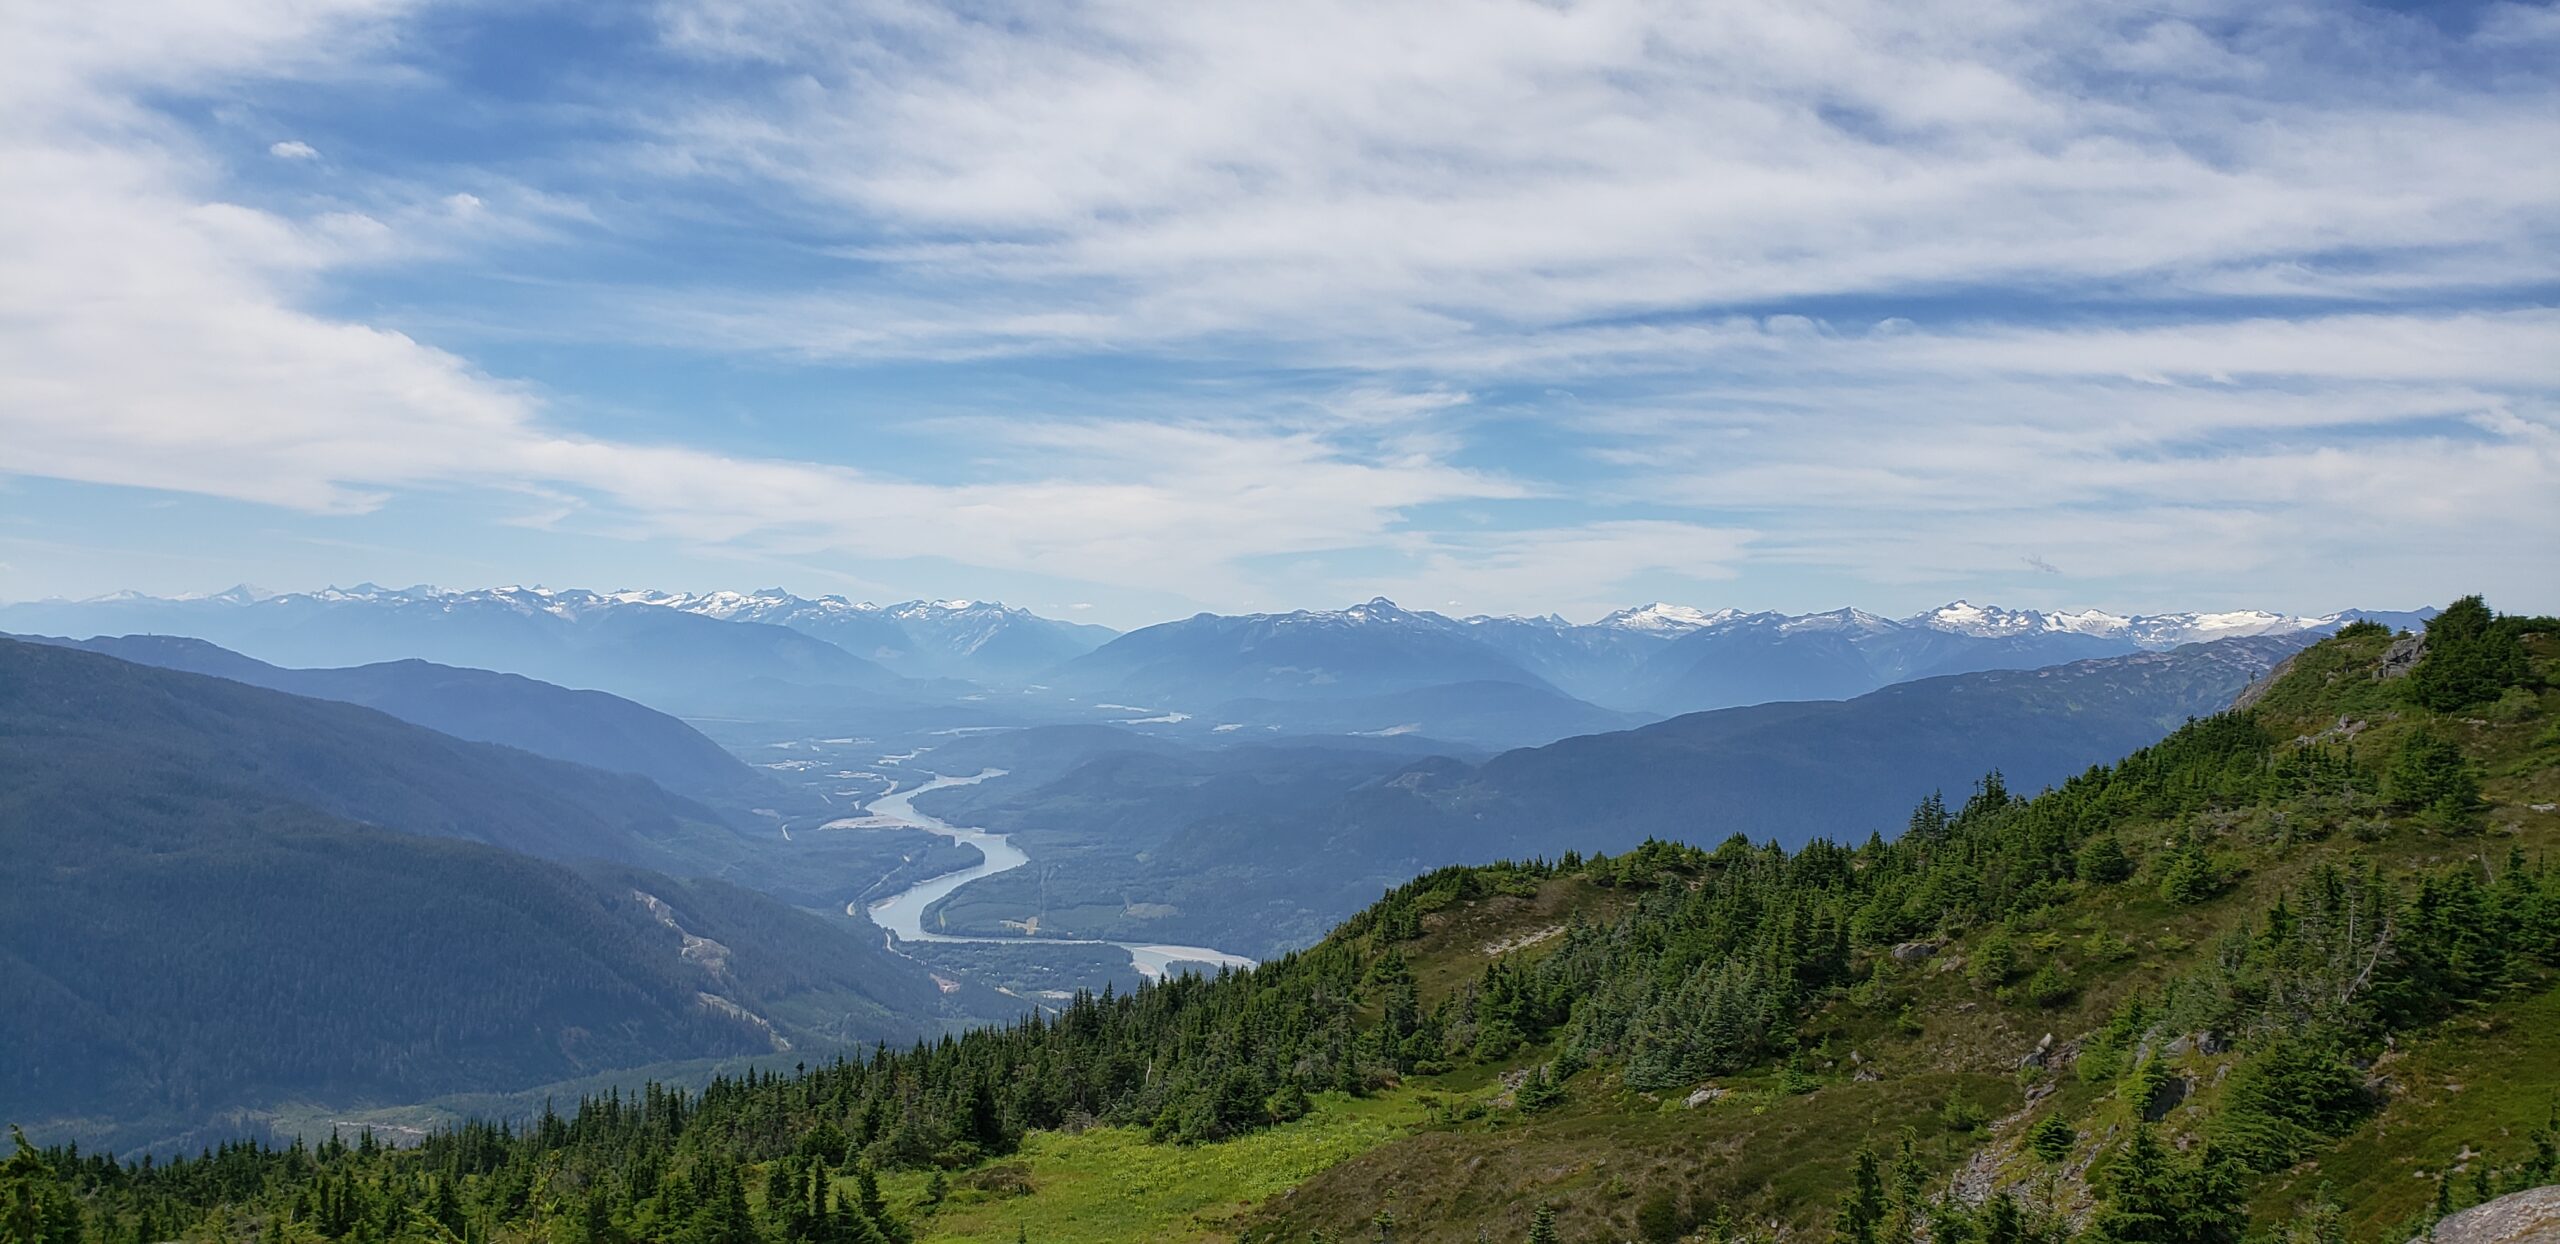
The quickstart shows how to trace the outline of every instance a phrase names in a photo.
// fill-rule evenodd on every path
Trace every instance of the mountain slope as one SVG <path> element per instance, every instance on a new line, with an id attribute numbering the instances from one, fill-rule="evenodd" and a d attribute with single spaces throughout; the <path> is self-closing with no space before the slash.
<path id="1" fill-rule="evenodd" d="M 0 894 L 0 1116 L 43 1121 L 118 1143 L 149 1143 L 231 1111 L 286 1103 L 390 1104 L 461 1090 L 515 1089 L 615 1068 L 919 1036 L 952 1019 L 1007 1015 L 1013 1008 L 978 991 L 947 994 L 919 968 L 842 927 L 718 881 L 685 882 L 627 864 L 547 862 L 495 846 L 645 859 L 685 853 L 683 833 L 727 837 L 703 812 L 646 782 L 444 737 L 370 711 L 56 647 L 0 641 Z"/>
<path id="2" fill-rule="evenodd" d="M 775 587 L 752 593 L 718 592 L 698 595 L 670 593 L 624 594 L 624 598 L 718 618 L 781 625 L 829 642 L 908 676 L 960 678 L 995 684 L 1016 684 L 1102 645 L 1118 634 L 1109 628 L 1056 620 L 998 602 L 963 600 L 916 600 L 883 606 L 834 596 L 801 598 Z"/>
<path id="3" fill-rule="evenodd" d="M 200 640 L 169 636 L 125 636 L 54 642 L 141 664 L 223 678 L 294 695 L 361 705 L 455 738 L 503 745 L 609 772 L 642 775 L 673 791 L 698 799 L 742 801 L 781 795 L 775 785 L 679 719 L 603 692 L 573 690 L 514 675 L 408 660 L 337 669 L 288 669 L 260 662 Z"/>
<path id="4" fill-rule="evenodd" d="M 190 636 L 288 667 L 338 667 L 411 659 L 519 674 L 564 686 L 605 690 L 668 710 L 730 706 L 739 687 L 761 683 L 877 695 L 900 695 L 906 684 L 885 668 L 797 630 L 750 621 L 729 621 L 606 594 L 510 587 L 460 593 L 424 588 L 394 590 L 362 585 L 352 589 L 270 596 L 242 592 L 182 601 L 134 596 L 86 602 L 40 602 L 0 608 L 0 626 L 19 632 L 80 635 L 147 633 Z"/>
<path id="5" fill-rule="evenodd" d="M 1498 680 L 1553 691 L 1546 682 L 1468 633 L 1464 626 L 1434 613 L 1407 611 L 1382 598 L 1344 610 L 1234 616 L 1203 614 L 1130 632 L 1054 670 L 1051 682 L 1093 696 L 1116 696 L 1151 705 L 1207 706 L 1238 699 L 1319 699 L 1382 694 L 1448 684 Z"/>
<path id="6" fill-rule="evenodd" d="M 2014 789 L 2032 790 L 2161 739 L 2190 717 L 2215 712 L 2305 640 L 2267 636 L 2028 671 L 1995 671 L 1908 683 L 1849 700 L 1770 704 L 1706 713 L 1504 753 L 1481 761 L 1302 748 L 1287 756 L 1157 751 L 1144 757 L 1097 734 L 1090 751 L 1032 745 L 1051 736 L 1025 732 L 939 747 L 920 761 L 944 773 L 1006 767 L 1006 778 L 926 796 L 922 806 L 954 822 L 1014 832 L 1042 865 L 974 883 L 940 908 L 951 929 L 995 935 L 1035 914 L 1044 929 L 1218 946 L 1261 957 L 1303 943 L 1401 879 L 1444 865 L 1581 850 L 1620 850 L 1653 836 L 1718 837 L 1734 833 L 1796 845 L 1818 835 L 1863 834 L 1900 827 L 1916 796 L 1937 789 L 1959 795 L 1996 768 Z M 1289 701 L 1302 712 L 1326 702 Z"/>
<path id="7" fill-rule="evenodd" d="M 285 694 L 220 678 L 156 669 L 98 654 L 0 639 L 0 704 L 16 761 L 108 782 L 108 757 L 142 754 L 161 758 L 163 771 L 255 790 L 267 799 L 408 833 L 463 838 L 551 859 L 604 859 L 713 872 L 744 852 L 748 844 L 712 811 L 641 779 L 551 760 L 510 748 L 455 739 L 362 707 Z"/>
<path id="8" fill-rule="evenodd" d="M 2000 769 L 2014 787 L 2031 790 L 2155 741 L 2190 717 L 2212 714 L 2303 643 L 2291 636 L 2225 642 L 2020 671 L 1991 671 L 1898 684 L 1848 700 L 1765 704 L 1685 716 L 1629 731 L 1581 737 L 1497 757 L 1461 777 L 1425 770 L 1362 794 L 1347 815 L 1346 836 L 1370 835 L 1399 845 L 1419 827 L 1440 837 L 1447 848 L 1498 855 L 1564 846 L 1615 851 L 1649 836 L 1741 834 L 1792 843 L 1849 826 L 1881 828 L 1897 823 L 1915 791 L 1962 791 L 1983 773 Z M 1573 826 L 1562 838 L 1547 827 Z"/>
<path id="9" fill-rule="evenodd" d="M 2560 1178 L 2560 869 L 2537 857 L 2560 841 L 2560 621 L 2503 619 L 2457 605 L 2412 665 L 2380 628 L 2358 628 L 2308 651 L 2247 710 L 2214 716 L 2030 800 L 1990 791 L 1955 808 L 1923 803 L 1901 840 L 1703 848 L 1653 842 L 1621 855 L 1447 868 L 1403 884 L 1314 947 L 1239 975 L 1069 1001 L 1058 1017 L 792 1076 L 731 1081 L 671 1107 L 606 1103 L 592 1125 L 436 1136 L 419 1153 L 225 1154 L 228 1182 L 199 1167 L 89 1173 L 61 1150 L 12 1163 L 32 1204 L 67 1198 L 103 1229 L 174 1201 L 188 1217 L 282 1213 L 316 1185 L 367 1214 L 432 1172 L 464 1169 L 461 1192 L 526 1234 L 585 1229 L 664 1239 L 693 1227 L 800 1239 L 819 1227 L 799 1207 L 845 1199 L 910 1219 L 918 1240 L 1349 1239 L 1805 1240 L 2228 1241 L 2254 1235 L 2399 1244 L 2466 1204 Z M 642 1190 L 666 1174 L 669 1149 L 718 1194 L 685 1219 Z M 541 1177 L 594 1190 L 583 1202 L 503 1198 Z"/>

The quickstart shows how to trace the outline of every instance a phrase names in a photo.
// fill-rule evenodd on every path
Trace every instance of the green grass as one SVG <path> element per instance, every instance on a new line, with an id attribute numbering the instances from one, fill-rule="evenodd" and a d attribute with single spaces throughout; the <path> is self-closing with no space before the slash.
<path id="1" fill-rule="evenodd" d="M 883 1180 L 884 1196 L 913 1223 L 923 1244 L 1012 1244 L 1019 1230 L 1038 1244 L 1117 1244 L 1124 1241 L 1227 1240 L 1256 1204 L 1411 1130 L 1427 1116 L 1421 1089 L 1410 1087 L 1365 1098 L 1322 1093 L 1306 1119 L 1233 1141 L 1190 1147 L 1154 1144 L 1137 1128 L 1093 1128 L 1074 1135 L 1046 1132 L 1029 1135 L 1017 1154 L 950 1178 L 950 1197 L 936 1210 L 922 1206 L 928 1175 L 908 1171 Z"/>
<path id="2" fill-rule="evenodd" d="M 2354 1210 L 2349 1223 L 2356 1239 L 2379 1238 L 2433 1204 L 2435 1175 L 2468 1147 L 2494 1168 L 2515 1165 L 2529 1153 L 2528 1135 L 2543 1122 L 2560 1090 L 2560 987 L 2525 997 L 2511 999 L 2447 1021 L 2376 1065 L 2374 1072 L 2389 1079 L 2394 1089 L 2388 1106 L 2324 1153 L 2266 1187 L 2254 1204 L 2261 1224 L 2278 1222 L 2321 1191 Z M 2456 1176 L 2457 1206 L 2471 1204 L 2466 1168 Z"/>
<path id="3" fill-rule="evenodd" d="M 2185 970 L 2321 860 L 2365 855 L 2396 869 L 2560 848 L 2560 816 L 2530 806 L 2560 801 L 2560 765 L 2552 764 L 2560 688 L 2450 722 L 2482 765 L 2490 808 L 2479 833 L 2445 837 L 2398 822 L 2379 840 L 2356 840 L 2339 817 L 2316 810 L 2288 825 L 2256 814 L 2223 827 L 2214 844 L 2231 882 L 2220 895 L 2187 907 L 2160 900 L 2149 881 L 2073 894 L 2017 933 L 2026 972 L 2051 961 L 2078 987 L 2052 1008 L 1975 987 L 1959 968 L 1988 930 L 1974 930 L 1885 984 L 1818 1010 L 1801 1029 L 1820 1088 L 1791 1096 L 1767 1072 L 1719 1079 L 1730 1095 L 1699 1109 L 1623 1088 L 1606 1067 L 1576 1076 L 1564 1106 L 1539 1115 L 1443 1109 L 1498 1096 L 1497 1068 L 1474 1066 L 1363 1101 L 1328 1095 L 1309 1119 L 1247 1140 L 1185 1149 L 1154 1145 L 1129 1128 L 1032 1136 L 1019 1155 L 952 1178 L 949 1202 L 923 1210 L 923 1175 L 898 1175 L 889 1189 L 929 1241 L 1198 1240 L 1302 1241 L 1311 1228 L 1360 1240 L 1381 1208 L 1397 1216 L 1399 1241 L 1474 1240 L 1479 1227 L 1516 1239 L 1538 1200 L 1553 1201 L 1569 1238 L 1631 1239 L 1635 1207 L 1652 1191 L 1671 1190 L 1686 1210 L 1811 1231 L 1829 1219 L 1858 1139 L 1889 1151 L 1908 1128 L 1936 1185 L 1977 1146 L 1989 1144 L 2006 1182 L 2044 1179 L 2047 1167 L 2016 1150 L 2027 1124 L 2054 1113 L 2085 1129 L 2073 1165 L 2132 1120 L 2131 1106 L 2071 1073 L 2018 1074 L 2015 1062 L 2047 1031 L 2063 1042 L 2094 1029 L 2121 998 Z M 2560 989 L 2485 1006 L 2427 1033 L 2409 1035 L 2376 1070 L 2396 1085 L 2390 1105 L 2302 1168 L 2266 1181 L 2254 1202 L 2260 1225 L 2274 1224 L 2323 1186 L 2353 1210 L 2356 1239 L 2373 1239 L 2431 1203 L 2434 1171 L 2467 1145 L 2511 1166 L 2560 1087 Z M 1633 897 L 1571 878 L 1431 910 L 1404 951 L 1428 1006 L 1481 971 L 1487 946 L 1581 918 L 1605 922 Z M 2414 726 L 2397 685 L 2373 682 L 2364 667 L 2386 639 L 2328 653 L 2261 710 L 2281 736 L 2329 730 L 2342 707 L 2363 722 L 2357 750 L 2379 764 Z M 2207 1129 L 2231 1055 L 2180 1058 L 2198 1091 L 2165 1125 L 2191 1140 Z M 2000 1131 L 1950 1132 L 1940 1112 L 1961 1096 L 1993 1120 L 2019 1110 L 2025 1085 L 2041 1078 L 2058 1090 Z M 2118 827 L 2137 857 L 2162 851 L 2175 826 L 2138 820 Z M 2551 677 L 2560 645 L 2535 638 L 2536 663 Z M 2085 1203 L 2086 1190 L 2070 1177 L 2052 1196 Z M 2091 950 L 2100 929 L 2124 944 L 2118 953 Z M 1512 952 L 1532 959 L 1553 949 L 1549 938 Z M 1552 1051 L 1525 1049 L 1512 1061 L 1524 1067 Z M 1883 1079 L 1853 1082 L 1858 1065 Z"/>
<path id="4" fill-rule="evenodd" d="M 1695 1109 L 1613 1087 L 1611 1078 L 1596 1070 L 1575 1078 L 1567 1104 L 1534 1118 L 1500 1110 L 1481 1120 L 1424 1129 L 1324 1170 L 1286 1197 L 1268 1201 L 1250 1220 L 1251 1240 L 1300 1241 L 1314 1228 L 1344 1239 L 1366 1239 L 1370 1218 L 1382 1208 L 1396 1214 L 1398 1241 L 1465 1243 L 1485 1227 L 1497 1240 L 1522 1238 L 1537 1201 L 1552 1202 L 1567 1239 L 1633 1239 L 1635 1209 L 1649 1192 L 1666 1189 L 1701 1217 L 1721 1206 L 1737 1218 L 1809 1231 L 1826 1221 L 1846 1179 L 1856 1137 L 1889 1150 L 1909 1126 L 1925 1163 L 1941 1172 L 1961 1161 L 1974 1138 L 1947 1133 L 1937 1118 L 1948 1096 L 1961 1094 L 1999 1114 L 2016 1108 L 2018 1090 L 2006 1077 L 1928 1073 L 1871 1082 L 1828 1080 L 1808 1095 L 1785 1095 L 1762 1076 L 1719 1079 L 1731 1095 Z"/>

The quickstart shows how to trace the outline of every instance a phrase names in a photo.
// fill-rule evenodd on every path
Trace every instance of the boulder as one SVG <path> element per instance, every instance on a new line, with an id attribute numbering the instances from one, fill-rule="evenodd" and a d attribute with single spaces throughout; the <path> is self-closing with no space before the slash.
<path id="1" fill-rule="evenodd" d="M 2385 651 L 2375 674 L 2377 679 L 2386 680 L 2404 677 L 2412 672 L 2425 653 L 2425 639 L 2423 634 L 2409 634 L 2396 639 Z"/>
<path id="2" fill-rule="evenodd" d="M 2560 1184 L 2513 1193 L 2443 1218 L 2425 1239 L 2437 1244 L 2545 1244 L 2560 1239 Z"/>
<path id="3" fill-rule="evenodd" d="M 1940 948 L 1940 943 L 1926 940 L 1905 941 L 1892 947 L 1890 954 L 1895 962 L 1907 965 L 1922 962 L 1934 956 Z"/>
<path id="4" fill-rule="evenodd" d="M 2054 1045 L 2055 1039 L 2053 1033 L 2047 1032 L 2033 1049 L 2020 1059 L 2018 1064 L 2020 1068 L 2046 1066 Z"/>

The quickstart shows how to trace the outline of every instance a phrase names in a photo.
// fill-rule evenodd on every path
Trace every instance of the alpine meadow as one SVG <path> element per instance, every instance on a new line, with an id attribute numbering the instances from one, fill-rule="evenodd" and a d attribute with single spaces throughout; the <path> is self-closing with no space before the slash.
<path id="1" fill-rule="evenodd" d="M 2560 10 L 2554 0 L 1406 1 L 1391 4 L 965 0 L 105 0 L 0 8 L 0 1240 L 0 1244 L 2560 1244 L 2560 175 Z"/>

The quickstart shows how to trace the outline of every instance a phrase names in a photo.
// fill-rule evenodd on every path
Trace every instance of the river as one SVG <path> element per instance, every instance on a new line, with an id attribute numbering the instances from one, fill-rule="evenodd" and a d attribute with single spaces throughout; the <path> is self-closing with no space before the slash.
<path id="1" fill-rule="evenodd" d="M 1128 953 L 1136 971 L 1149 978 L 1161 978 L 1175 962 L 1237 967 L 1254 967 L 1252 959 L 1204 947 L 1058 938 L 957 936 L 928 931 L 922 926 L 925 913 L 935 903 L 973 881 L 1024 866 L 1030 857 L 1010 843 L 1008 835 L 976 828 L 952 825 L 912 807 L 914 798 L 929 791 L 979 783 L 1005 774 L 1005 770 L 989 769 L 968 777 L 940 776 L 911 788 L 893 791 L 864 806 L 869 822 L 890 821 L 941 836 L 977 849 L 982 857 L 978 864 L 930 878 L 870 905 L 848 904 L 847 915 L 862 914 L 900 941 L 1033 945 L 1111 945 Z"/>

